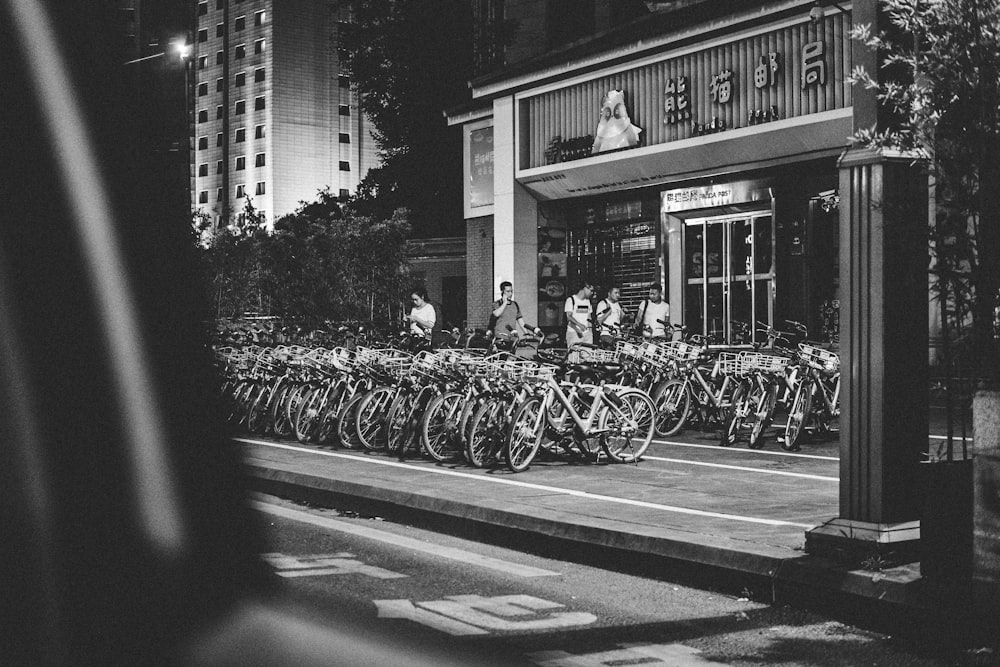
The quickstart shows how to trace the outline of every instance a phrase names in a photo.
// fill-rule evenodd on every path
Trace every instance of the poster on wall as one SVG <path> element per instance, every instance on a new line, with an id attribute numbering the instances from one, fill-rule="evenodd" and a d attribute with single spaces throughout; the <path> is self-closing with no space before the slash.
<path id="1" fill-rule="evenodd" d="M 557 220 L 547 220 L 544 225 L 538 228 L 538 278 L 539 294 L 538 298 L 539 314 L 539 326 L 545 328 L 555 328 L 561 326 L 563 305 L 567 296 L 566 271 L 566 227 Z"/>
<path id="2" fill-rule="evenodd" d="M 474 208 L 492 205 L 494 201 L 493 184 L 494 162 L 493 139 L 493 127 L 487 127 L 471 130 L 469 136 L 470 145 L 469 158 L 469 196 L 470 206 Z"/>
<path id="3" fill-rule="evenodd" d="M 592 149 L 593 154 L 637 146 L 642 129 L 632 124 L 626 104 L 623 90 L 609 90 L 602 103 L 599 120 Z"/>

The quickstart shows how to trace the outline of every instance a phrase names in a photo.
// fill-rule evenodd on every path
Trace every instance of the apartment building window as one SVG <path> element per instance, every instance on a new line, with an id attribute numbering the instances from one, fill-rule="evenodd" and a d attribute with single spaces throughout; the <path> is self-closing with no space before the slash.
<path id="1" fill-rule="evenodd" d="M 207 42 L 208 38 L 208 33 L 207 29 L 202 29 L 198 31 L 198 42 Z"/>
<path id="2" fill-rule="evenodd" d="M 339 192 L 339 196 L 341 200 L 346 200 L 350 197 L 350 193 L 348 189 L 340 189 Z"/>
<path id="3" fill-rule="evenodd" d="M 224 9 L 225 4 L 225 0 L 216 0 L 216 10 L 220 10 Z"/>
<path id="4" fill-rule="evenodd" d="M 245 195 L 245 184 L 240 184 L 236 186 L 236 199 L 242 199 Z"/>
<path id="5" fill-rule="evenodd" d="M 338 84 L 340 88 L 347 89 L 350 87 L 350 80 L 348 76 L 344 75 L 338 75 Z"/>
<path id="6" fill-rule="evenodd" d="M 339 143 L 346 144 L 350 144 L 350 135 L 347 133 L 340 132 L 342 133 L 339 133 Z"/>
<path id="7" fill-rule="evenodd" d="M 254 16 L 254 26 L 261 26 L 265 21 L 266 16 L 264 11 L 257 11 Z"/>
<path id="8" fill-rule="evenodd" d="M 218 23 L 216 27 L 216 37 L 223 37 L 225 33 L 225 27 L 224 23 Z"/>
<path id="9" fill-rule="evenodd" d="M 265 182 L 256 182 L 255 193 L 257 195 L 263 195 L 266 193 Z"/>
<path id="10" fill-rule="evenodd" d="M 223 146 L 224 138 L 223 134 L 220 132 L 221 133 L 217 133 L 217 135 L 216 146 L 219 147 Z"/>
<path id="11" fill-rule="evenodd" d="M 235 115 L 241 115 L 245 113 L 246 104 L 244 100 L 240 100 L 235 103 Z"/>
<path id="12" fill-rule="evenodd" d="M 338 105 L 338 111 L 339 115 L 344 116 L 350 116 L 350 109 L 349 105 Z"/>
<path id="13" fill-rule="evenodd" d="M 219 65 L 224 64 L 225 58 L 225 56 L 224 51 L 220 50 L 221 51 L 217 51 L 216 58 L 216 64 Z"/>
<path id="14" fill-rule="evenodd" d="M 198 58 L 198 65 L 200 70 L 206 69 L 207 67 L 207 63 L 208 57 L 204 55 Z"/>
<path id="15" fill-rule="evenodd" d="M 259 153 L 255 155 L 255 167 L 261 167 L 266 166 L 266 158 L 265 153 Z"/>
<path id="16" fill-rule="evenodd" d="M 265 81 L 265 68 L 257 68 L 254 73 L 254 78 L 255 82 L 261 82 Z"/>
<path id="17" fill-rule="evenodd" d="M 201 163 L 198 168 L 198 177 L 204 177 L 208 176 L 208 163 Z"/>
<path id="18" fill-rule="evenodd" d="M 224 170 L 224 164 L 222 160 L 218 160 L 216 164 L 216 174 L 222 174 Z"/>
<path id="19" fill-rule="evenodd" d="M 200 16 L 207 15 L 208 11 L 208 1 L 204 2 L 198 2 L 198 9 L 197 13 L 199 17 Z"/>
<path id="20" fill-rule="evenodd" d="M 265 49 L 265 39 L 258 39 L 260 40 L 255 40 L 254 45 L 254 53 L 257 54 L 263 53 Z"/>
<path id="21" fill-rule="evenodd" d="M 216 119 L 222 119 L 224 116 L 224 109 L 222 105 L 218 105 L 216 109 Z"/>
<path id="22" fill-rule="evenodd" d="M 350 170 L 350 166 L 349 162 L 345 161 L 339 161 L 339 170 L 342 171 L 349 172 Z"/>
<path id="23" fill-rule="evenodd" d="M 198 140 L 198 150 L 208 150 L 208 137 L 200 137 Z"/>
<path id="24" fill-rule="evenodd" d="M 244 30 L 246 26 L 246 16 L 240 16 L 235 19 L 235 31 L 239 32 Z"/>
<path id="25" fill-rule="evenodd" d="M 240 156 L 235 159 L 235 168 L 237 171 L 241 170 L 245 170 L 246 166 L 246 160 L 245 156 Z"/>
<path id="26" fill-rule="evenodd" d="M 208 110 L 203 109 L 198 112 L 198 122 L 203 123 L 208 121 Z"/>
<path id="27" fill-rule="evenodd" d="M 198 96 L 204 96 L 208 94 L 208 83 L 202 83 L 198 85 Z"/>
<path id="28" fill-rule="evenodd" d="M 244 86 L 246 81 L 246 76 L 245 72 L 240 72 L 235 75 L 235 86 L 240 87 Z"/>
<path id="29" fill-rule="evenodd" d="M 256 125 L 255 128 L 255 139 L 261 139 L 265 138 L 265 125 Z"/>
<path id="30" fill-rule="evenodd" d="M 240 59 L 244 58 L 246 53 L 246 44 L 240 44 L 235 47 L 235 58 Z"/>
<path id="31" fill-rule="evenodd" d="M 261 110 L 265 109 L 265 96 L 257 96 L 254 101 L 254 110 Z"/>
<path id="32" fill-rule="evenodd" d="M 246 128 L 240 128 L 235 130 L 235 142 L 240 143 L 245 142 L 246 138 Z"/>
<path id="33" fill-rule="evenodd" d="M 217 188 L 216 199 L 216 201 L 221 201 L 223 197 L 223 190 L 220 186 L 220 188 Z"/>
<path id="34" fill-rule="evenodd" d="M 216 79 L 216 92 L 220 92 L 223 91 L 224 85 L 224 81 L 221 77 Z"/>
<path id="35" fill-rule="evenodd" d="M 198 196 L 198 200 L 199 204 L 206 204 L 208 201 L 208 191 L 200 191 Z"/>

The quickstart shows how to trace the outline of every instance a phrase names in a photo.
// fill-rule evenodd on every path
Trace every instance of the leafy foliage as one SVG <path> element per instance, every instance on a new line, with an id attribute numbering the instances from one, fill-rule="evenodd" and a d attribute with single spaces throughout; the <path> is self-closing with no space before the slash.
<path id="1" fill-rule="evenodd" d="M 322 191 L 315 202 L 303 203 L 294 213 L 278 219 L 269 231 L 248 201 L 240 223 L 224 228 L 209 237 L 203 248 L 205 265 L 210 277 L 217 317 L 234 317 L 248 311 L 317 323 L 327 320 L 363 319 L 390 321 L 398 314 L 400 298 L 408 272 L 405 250 L 409 227 L 405 211 L 399 210 L 385 220 L 376 220 L 342 208 L 330 191 Z"/>
<path id="2" fill-rule="evenodd" d="M 922 153 L 929 159 L 936 213 L 930 236 L 935 291 L 940 308 L 946 355 L 949 341 L 959 340 L 959 345 L 991 380 L 1000 380 L 1000 356 L 997 352 L 996 310 L 1000 280 L 1000 173 L 996 160 L 1000 143 L 1000 0 L 879 0 L 887 20 L 885 29 L 875 32 L 870 25 L 855 26 L 852 36 L 880 54 L 880 72 L 853 71 L 852 82 L 875 91 L 884 123 L 857 133 L 853 140 L 871 148 L 894 148 Z"/>
<path id="3" fill-rule="evenodd" d="M 369 171 L 351 205 L 360 213 L 375 218 L 389 218 L 398 208 L 408 208 L 415 236 L 422 237 L 461 234 L 462 208 L 461 132 L 447 126 L 443 108 L 468 98 L 467 80 L 471 77 L 471 11 L 468 3 L 461 0 L 441 0 L 430 5 L 418 0 L 356 0 L 352 23 L 344 31 L 342 45 L 348 55 L 345 63 L 360 100 L 361 107 L 370 120 L 383 166 Z"/>

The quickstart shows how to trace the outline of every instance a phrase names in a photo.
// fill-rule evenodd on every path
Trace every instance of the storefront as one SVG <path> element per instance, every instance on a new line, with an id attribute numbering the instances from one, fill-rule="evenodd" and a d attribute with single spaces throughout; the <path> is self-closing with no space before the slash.
<path id="1" fill-rule="evenodd" d="M 493 83 L 473 92 L 494 98 L 491 112 L 466 125 L 468 180 L 467 216 L 492 215 L 494 281 L 513 278 L 523 310 L 536 313 L 540 326 L 560 328 L 563 301 L 584 280 L 621 288 L 623 305 L 634 313 L 651 283 L 663 284 L 674 320 L 727 344 L 755 340 L 757 322 L 780 325 L 786 318 L 808 324 L 813 338 L 828 339 L 836 333 L 838 159 L 852 130 L 850 15 L 832 9 L 816 21 L 804 5 L 798 12 L 778 16 L 771 22 L 734 23 L 725 35 L 717 28 L 703 38 L 689 34 L 601 69 L 581 60 L 579 72 L 553 77 L 545 71 L 513 81 Z M 493 181 L 487 210 L 475 155 L 489 127 Z"/>

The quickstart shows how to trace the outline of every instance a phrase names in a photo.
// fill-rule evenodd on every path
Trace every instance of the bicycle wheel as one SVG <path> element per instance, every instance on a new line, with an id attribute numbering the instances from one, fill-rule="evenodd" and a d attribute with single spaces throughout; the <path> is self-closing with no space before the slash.
<path id="1" fill-rule="evenodd" d="M 778 388 L 774 382 L 770 382 L 762 393 L 758 394 L 751 416 L 752 421 L 748 444 L 751 449 L 761 449 L 764 445 L 766 439 L 764 434 L 772 421 L 777 400 Z"/>
<path id="2" fill-rule="evenodd" d="M 541 413 L 541 401 L 536 397 L 528 397 L 515 410 L 507 434 L 505 445 L 506 464 L 512 472 L 522 472 L 529 467 L 539 448 L 544 417 Z"/>
<path id="3" fill-rule="evenodd" d="M 459 423 L 462 407 L 461 400 L 463 395 L 454 391 L 446 394 L 434 397 L 429 404 L 421 421 L 421 440 L 425 449 L 432 458 L 440 462 L 451 461 L 459 456 L 461 441 L 459 431 Z"/>
<path id="4" fill-rule="evenodd" d="M 287 417 L 287 413 L 285 407 L 290 392 L 294 389 L 294 385 L 288 380 L 284 379 L 280 383 L 276 391 L 271 411 L 272 430 L 275 435 L 279 437 L 286 437 L 292 434 L 292 426 L 290 421 Z"/>
<path id="5" fill-rule="evenodd" d="M 337 444 L 350 450 L 362 447 L 357 428 L 357 418 L 358 410 L 363 400 L 370 392 L 357 392 L 353 397 L 349 399 L 337 417 L 334 428 Z"/>
<path id="6" fill-rule="evenodd" d="M 246 425 L 249 432 L 258 435 L 263 435 L 266 433 L 268 412 L 268 401 L 271 395 L 271 386 L 265 383 L 262 383 L 252 397 L 249 403 L 246 419 Z"/>
<path id="7" fill-rule="evenodd" d="M 498 398 L 493 398 L 482 403 L 472 418 L 472 423 L 469 440 L 466 444 L 466 452 L 469 463 L 474 467 L 482 468 L 491 460 L 502 447 L 504 442 L 503 415 L 504 402 Z"/>
<path id="8" fill-rule="evenodd" d="M 387 444 L 386 440 L 385 417 L 397 391 L 396 387 L 379 387 L 365 396 L 358 408 L 355 420 L 355 426 L 360 444 L 367 450 L 376 451 L 385 450 Z"/>
<path id="9" fill-rule="evenodd" d="M 790 408 L 787 421 L 784 440 L 781 444 L 782 449 L 789 451 L 798 451 L 801 447 L 801 441 L 805 425 L 810 415 L 812 403 L 812 381 L 807 378 L 801 382 L 797 389 Z"/>
<path id="10" fill-rule="evenodd" d="M 752 393 L 750 383 L 741 380 L 732 393 L 731 404 L 722 422 L 720 444 L 725 447 L 733 445 L 739 436 L 739 432 L 745 421 L 750 415 L 752 407 Z"/>
<path id="11" fill-rule="evenodd" d="M 340 380 L 332 391 L 325 407 L 320 416 L 316 436 L 316 442 L 321 445 L 327 445 L 335 435 L 335 430 L 338 418 L 348 400 L 352 397 L 348 381 Z"/>
<path id="12" fill-rule="evenodd" d="M 602 429 L 608 429 L 601 438 L 602 448 L 611 460 L 621 463 L 638 461 L 647 449 L 654 434 L 656 410 L 652 400 L 646 393 L 638 390 L 627 390 L 617 395 L 621 401 L 621 407 L 611 406 L 604 410 L 599 419 L 598 426 Z"/>
<path id="13" fill-rule="evenodd" d="M 290 391 L 284 403 L 284 409 L 290 428 L 290 433 L 294 434 L 295 422 L 302 404 L 315 389 L 318 385 L 314 382 L 304 382 L 299 384 Z"/>
<path id="14" fill-rule="evenodd" d="M 675 379 L 662 384 L 656 391 L 653 400 L 656 410 L 655 433 L 660 437 L 674 435 L 682 429 L 690 413 L 692 400 L 690 390 L 683 380 Z"/>
<path id="15" fill-rule="evenodd" d="M 317 387 L 301 402 L 293 426 L 293 431 L 297 440 L 302 443 L 306 444 L 314 441 L 316 432 L 318 431 L 319 415 L 324 406 L 327 397 L 331 389 L 327 387 Z"/>

